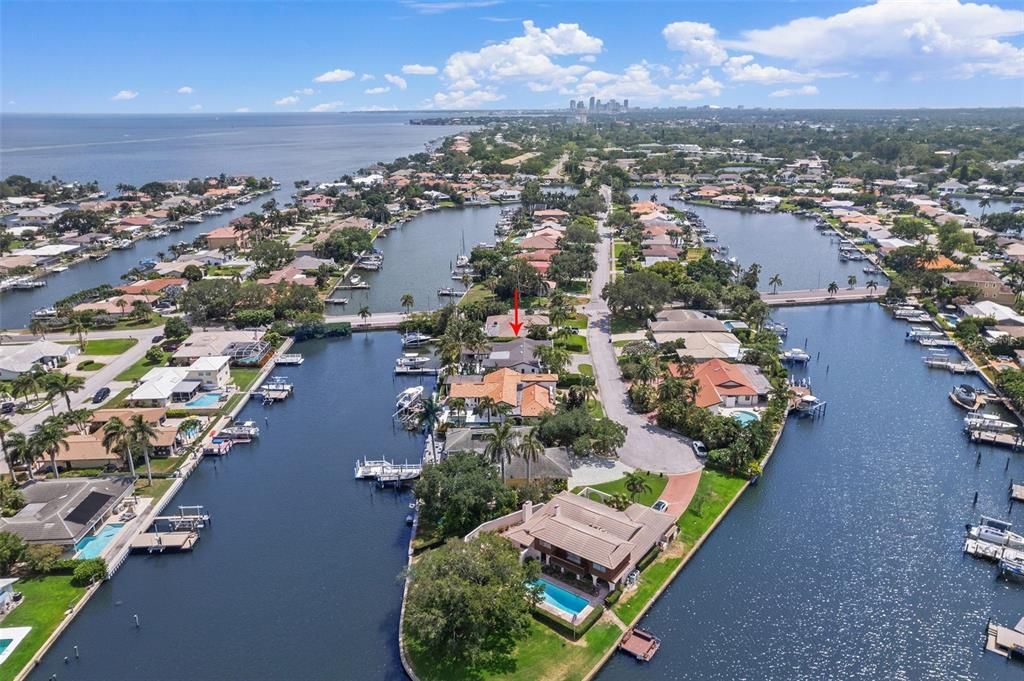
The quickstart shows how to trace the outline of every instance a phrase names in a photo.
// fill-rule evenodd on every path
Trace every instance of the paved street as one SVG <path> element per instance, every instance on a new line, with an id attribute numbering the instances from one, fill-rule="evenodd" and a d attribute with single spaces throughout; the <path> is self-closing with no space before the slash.
<path id="1" fill-rule="evenodd" d="M 610 332 L 610 310 L 599 294 L 610 278 L 611 244 L 611 231 L 605 230 L 603 218 L 597 226 L 602 237 L 597 247 L 596 258 L 599 265 L 592 282 L 591 299 L 583 310 L 589 318 L 587 336 L 598 388 L 606 416 L 628 428 L 626 443 L 619 451 L 619 459 L 628 466 L 656 472 L 675 473 L 686 473 L 698 470 L 702 467 L 694 454 L 689 440 L 651 424 L 644 415 L 635 413 L 630 406 L 613 349 Z M 604 187 L 601 192 L 610 206 L 610 188 Z"/>

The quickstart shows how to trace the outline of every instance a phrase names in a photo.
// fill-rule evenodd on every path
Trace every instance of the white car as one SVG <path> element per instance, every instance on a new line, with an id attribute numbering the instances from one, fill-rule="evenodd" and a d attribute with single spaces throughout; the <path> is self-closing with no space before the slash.
<path id="1" fill-rule="evenodd" d="M 699 458 L 706 458 L 707 454 L 707 449 L 703 442 L 698 440 L 694 440 L 691 445 L 695 455 Z"/>
<path id="2" fill-rule="evenodd" d="M 653 505 L 652 508 L 657 511 L 663 512 L 667 511 L 668 503 L 663 500 L 658 499 Z"/>

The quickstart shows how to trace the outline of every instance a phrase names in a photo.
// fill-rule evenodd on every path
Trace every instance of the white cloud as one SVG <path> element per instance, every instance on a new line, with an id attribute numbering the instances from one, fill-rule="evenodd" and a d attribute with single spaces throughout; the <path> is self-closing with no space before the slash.
<path id="1" fill-rule="evenodd" d="M 690 101 L 697 100 L 709 97 L 716 97 L 720 95 L 723 88 L 722 84 L 709 75 L 704 75 L 702 78 L 694 82 L 686 84 L 673 84 L 668 87 L 671 97 L 676 100 Z"/>
<path id="2" fill-rule="evenodd" d="M 317 76 L 313 80 L 316 82 L 341 82 L 353 78 L 356 74 L 350 70 L 340 69 L 333 69 Z"/>
<path id="3" fill-rule="evenodd" d="M 417 1 L 406 1 L 401 3 L 421 14 L 439 14 L 454 10 L 480 8 L 490 7 L 501 4 L 501 0 L 472 0 L 439 2 Z"/>
<path id="4" fill-rule="evenodd" d="M 401 70 L 403 74 L 412 75 L 436 75 L 438 72 L 438 68 L 434 66 L 415 64 L 407 64 L 402 66 Z"/>
<path id="5" fill-rule="evenodd" d="M 688 60 L 700 66 L 716 66 L 722 64 L 727 58 L 727 52 L 718 42 L 717 31 L 710 24 L 695 22 L 683 21 L 669 24 L 663 29 L 662 33 L 669 49 L 683 52 Z"/>
<path id="6" fill-rule="evenodd" d="M 308 88 L 303 88 L 292 91 L 297 95 L 302 95 L 309 96 L 314 94 L 315 90 L 312 88 L 306 87 Z"/>
<path id="7" fill-rule="evenodd" d="M 363 73 L 360 78 L 360 81 L 364 81 L 363 82 L 374 79 L 373 75 L 367 73 Z"/>
<path id="8" fill-rule="evenodd" d="M 655 80 L 654 73 L 662 70 L 655 65 L 641 63 L 628 66 L 621 74 L 597 70 L 590 71 L 581 77 L 579 83 L 570 89 L 563 89 L 560 93 L 584 97 L 593 96 L 601 100 L 616 99 L 630 99 L 632 103 L 654 103 L 666 97 L 676 100 L 684 100 L 688 101 L 721 95 L 722 84 L 706 73 L 699 81 L 688 83 L 674 83 L 666 87 Z"/>
<path id="9" fill-rule="evenodd" d="M 407 81 L 403 78 L 399 76 L 391 74 L 385 74 L 384 79 L 401 90 L 405 90 L 407 87 Z"/>
<path id="10" fill-rule="evenodd" d="M 506 97 L 498 93 L 493 89 L 483 89 L 481 90 L 468 91 L 457 90 L 436 93 L 430 102 L 434 107 L 445 109 L 465 109 L 478 108 L 484 104 L 490 103 L 502 100 Z"/>
<path id="11" fill-rule="evenodd" d="M 190 112 L 191 111 L 198 111 L 202 110 L 203 106 L 200 104 L 196 104 L 189 107 Z"/>
<path id="12" fill-rule="evenodd" d="M 770 96 L 775 97 L 806 96 L 815 95 L 819 94 L 818 87 L 811 85 L 806 85 L 798 88 L 787 88 L 778 90 L 770 93 Z"/>
<path id="13" fill-rule="evenodd" d="M 594 63 L 597 59 L 595 55 L 590 54 L 580 57 L 578 61 L 582 63 Z"/>
<path id="14" fill-rule="evenodd" d="M 327 112 L 334 111 L 341 108 L 345 103 L 341 101 L 337 101 L 333 102 L 330 102 L 318 104 L 309 109 L 310 112 Z"/>
<path id="15" fill-rule="evenodd" d="M 122 101 L 135 99 L 139 94 L 137 91 L 129 90 L 121 90 L 112 97 L 111 96 L 111 100 L 116 101 Z"/>
<path id="16" fill-rule="evenodd" d="M 732 81 L 749 82 L 762 84 L 793 83 L 807 82 L 813 80 L 817 77 L 823 77 L 829 74 L 803 73 L 784 68 L 772 66 L 765 66 L 755 63 L 753 55 L 744 55 L 730 58 L 721 66 L 723 71 Z"/>
<path id="17" fill-rule="evenodd" d="M 235 113 L 248 113 L 252 110 L 248 107 L 239 107 L 234 110 Z"/>
<path id="18" fill-rule="evenodd" d="M 378 87 L 370 88 L 364 91 L 365 94 L 374 95 L 382 94 L 386 93 L 390 91 L 390 87 L 384 86 L 380 86 Z"/>
<path id="19" fill-rule="evenodd" d="M 476 52 L 464 51 L 456 52 L 449 57 L 443 71 L 451 92 L 481 92 L 481 83 L 497 83 L 509 81 L 527 82 L 534 91 L 541 91 L 565 87 L 578 81 L 580 76 L 588 71 L 588 67 L 578 64 L 564 66 L 553 61 L 556 57 L 593 55 L 602 52 L 603 41 L 586 33 L 578 24 L 563 23 L 546 29 L 540 29 L 531 21 L 523 21 L 523 35 L 485 46 Z"/>
<path id="20" fill-rule="evenodd" d="M 274 101 L 274 104 L 278 106 L 285 106 L 297 104 L 300 101 L 298 96 L 286 96 L 281 98 Z"/>
<path id="21" fill-rule="evenodd" d="M 959 0 L 877 0 L 876 2 L 826 17 L 805 17 L 771 28 L 745 31 L 740 40 L 722 41 L 725 46 L 792 61 L 800 65 L 831 65 L 846 69 L 855 64 L 900 70 L 905 74 L 927 74 L 946 78 L 950 74 L 967 77 L 980 73 L 1009 77 L 1024 75 L 1024 50 L 1000 38 L 1024 34 L 1024 11 L 1005 9 L 989 4 L 964 3 Z"/>
<path id="22" fill-rule="evenodd" d="M 186 85 L 181 87 L 177 89 L 177 94 L 190 95 L 194 93 L 194 89 L 191 87 Z"/>

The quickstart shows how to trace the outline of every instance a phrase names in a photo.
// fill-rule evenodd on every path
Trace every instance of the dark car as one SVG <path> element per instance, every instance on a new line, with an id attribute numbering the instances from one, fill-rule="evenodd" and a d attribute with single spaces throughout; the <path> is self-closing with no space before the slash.
<path id="1" fill-rule="evenodd" d="M 155 344 L 159 343 L 165 339 L 162 335 L 157 335 L 152 338 L 151 343 Z"/>
<path id="2" fill-rule="evenodd" d="M 14 413 L 16 407 L 15 402 L 11 401 L 4 401 L 0 406 L 0 413 L 5 415 Z"/>
<path id="3" fill-rule="evenodd" d="M 95 404 L 99 404 L 105 400 L 109 397 L 111 390 L 107 387 L 101 387 L 94 395 L 92 401 Z"/>

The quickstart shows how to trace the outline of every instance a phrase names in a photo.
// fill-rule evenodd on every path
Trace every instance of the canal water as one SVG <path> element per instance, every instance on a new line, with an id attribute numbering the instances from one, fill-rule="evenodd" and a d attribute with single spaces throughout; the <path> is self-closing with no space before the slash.
<path id="1" fill-rule="evenodd" d="M 980 199 L 971 197 L 954 197 L 954 201 L 960 204 L 966 211 L 968 215 L 979 218 L 984 214 L 1015 211 L 1024 208 L 1024 199 L 1019 198 L 1013 201 L 1001 198 L 990 198 L 988 207 L 983 208 L 980 204 Z"/>
<path id="2" fill-rule="evenodd" d="M 773 316 L 789 326 L 789 345 L 806 346 L 814 360 L 796 376 L 810 378 L 815 393 L 829 404 L 824 419 L 790 421 L 759 485 L 749 489 L 640 624 L 664 639 L 659 655 L 645 668 L 619 654 L 600 675 L 601 681 L 648 679 L 972 679 L 1020 679 L 1021 668 L 982 650 L 987 618 L 1013 625 L 1024 612 L 1024 586 L 996 579 L 995 565 L 961 555 L 964 526 L 983 513 L 1006 519 L 1008 481 L 1024 478 L 1024 460 L 1004 450 L 969 445 L 962 431 L 963 412 L 946 395 L 962 378 L 923 366 L 921 346 L 903 341 L 907 324 L 893 320 L 876 304 L 783 309 Z M 1024 525 L 1024 510 L 1018 506 L 1008 517 Z"/>
<path id="3" fill-rule="evenodd" d="M 193 553 L 154 557 L 132 556 L 82 611 L 30 678 L 39 681 L 51 678 L 104 681 L 115 679 L 177 680 L 256 679 L 393 679 L 402 674 L 397 651 L 397 630 L 409 529 L 404 522 L 412 496 L 353 479 L 354 462 L 361 457 L 419 461 L 423 438 L 392 427 L 395 394 L 420 380 L 391 376 L 393 361 L 402 352 L 398 333 L 382 332 L 338 340 L 305 342 L 295 348 L 305 356 L 304 365 L 279 369 L 296 387 L 292 399 L 267 407 L 252 401 L 239 416 L 259 423 L 262 434 L 256 443 L 237 446 L 227 458 L 204 460 L 168 508 L 202 503 L 213 518 Z M 82 657 L 65 666 L 63 659 L 77 644 Z M 132 618 L 138 613 L 142 627 L 136 630 Z"/>
<path id="4" fill-rule="evenodd" d="M 291 203 L 295 180 L 326 181 L 375 163 L 422 151 L 427 142 L 466 128 L 408 125 L 409 114 L 380 113 L 306 114 L 131 115 L 127 116 L 0 115 L 0 161 L 5 173 L 44 178 L 56 174 L 63 180 L 98 181 L 103 189 L 112 192 L 121 181 L 138 186 L 152 180 L 186 179 L 223 173 L 272 176 L 283 184 L 280 189 L 230 213 L 217 216 L 160 239 L 138 241 L 133 249 L 114 251 L 104 261 L 80 263 L 63 273 L 48 275 L 46 288 L 0 292 L 0 328 L 19 328 L 28 323 L 31 313 L 75 292 L 106 283 L 118 284 L 123 273 L 181 241 L 190 241 L 275 197 L 280 204 Z"/>
<path id="5" fill-rule="evenodd" d="M 442 209 L 419 214 L 407 223 L 388 232 L 388 238 L 376 240 L 375 247 L 384 253 L 384 265 L 381 271 L 356 271 L 363 280 L 370 284 L 370 289 L 338 290 L 334 295 L 350 299 L 347 305 L 328 305 L 327 314 L 354 314 L 364 305 L 369 306 L 372 312 L 395 312 L 403 309 L 400 303 L 403 294 L 413 294 L 416 310 L 436 309 L 458 299 L 448 297 L 438 298 L 437 290 L 447 286 L 463 292 L 462 282 L 451 279 L 451 268 L 459 254 L 469 254 L 474 246 L 480 243 L 495 244 L 494 228 L 501 212 L 501 206 L 473 207 Z"/>

